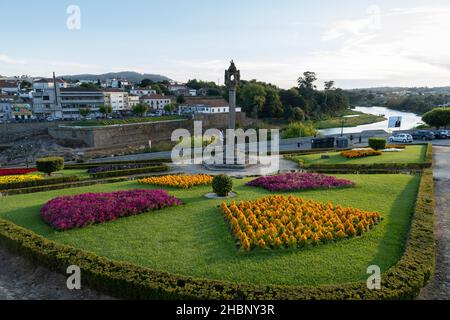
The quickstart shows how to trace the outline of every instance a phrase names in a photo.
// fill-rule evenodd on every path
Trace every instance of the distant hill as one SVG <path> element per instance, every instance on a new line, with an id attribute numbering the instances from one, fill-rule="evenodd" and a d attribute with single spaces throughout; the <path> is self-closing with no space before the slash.
<path id="1" fill-rule="evenodd" d="M 91 74 L 70 75 L 60 76 L 67 80 L 80 80 L 95 81 L 99 80 L 104 81 L 108 79 L 125 79 L 132 82 L 138 83 L 145 79 L 149 79 L 155 82 L 158 82 L 166 80 L 171 81 L 171 79 L 167 77 L 162 75 L 150 74 L 143 74 L 135 72 L 126 71 L 126 72 L 109 73 L 97 75 Z"/>

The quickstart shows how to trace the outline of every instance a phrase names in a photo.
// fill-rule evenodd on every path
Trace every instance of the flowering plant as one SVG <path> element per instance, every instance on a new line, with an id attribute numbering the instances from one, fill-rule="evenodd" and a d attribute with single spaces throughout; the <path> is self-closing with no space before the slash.
<path id="1" fill-rule="evenodd" d="M 142 184 L 162 186 L 166 186 L 175 187 L 179 188 L 186 189 L 196 186 L 203 185 L 212 185 L 213 177 L 209 175 L 200 174 L 198 175 L 172 175 L 156 177 L 152 177 L 139 180 L 138 182 Z"/>
<path id="2" fill-rule="evenodd" d="M 17 183 L 30 181 L 41 180 L 43 179 L 43 177 L 39 175 L 13 175 L 9 176 L 0 176 L 0 184 L 4 184 Z"/>
<path id="3" fill-rule="evenodd" d="M 321 174 L 309 173 L 290 173 L 281 175 L 261 177 L 246 184 L 250 186 L 262 187 L 271 191 L 285 191 L 306 190 L 328 188 L 349 187 L 354 186 L 353 182 L 348 180 L 335 178 L 336 177 Z"/>
<path id="4" fill-rule="evenodd" d="M 37 172 L 37 169 L 0 169 L 0 176 L 20 175 L 25 175 L 30 173 Z"/>
<path id="5" fill-rule="evenodd" d="M 358 149 L 360 150 L 355 150 L 345 151 L 341 152 L 341 156 L 350 159 L 363 158 L 373 156 L 377 156 L 382 155 L 382 152 L 373 150 L 374 149 Z"/>
<path id="6" fill-rule="evenodd" d="M 322 203 L 314 201 L 308 201 L 291 196 L 271 196 L 251 201 L 233 202 L 229 206 L 224 202 L 221 207 L 226 220 L 230 225 L 233 234 L 244 251 L 248 251 L 258 247 L 263 248 L 299 248 L 310 244 L 314 245 L 358 236 L 372 229 L 382 220 L 379 212 L 369 212 L 354 208 L 347 208 L 329 203 Z"/>
<path id="7" fill-rule="evenodd" d="M 43 206 L 40 212 L 42 219 L 52 227 L 59 230 L 67 230 L 75 228 L 81 228 L 98 223 L 102 223 L 115 220 L 122 217 L 136 215 L 155 210 L 181 205 L 182 201 L 170 195 L 165 190 L 132 190 L 112 193 L 103 193 L 93 194 L 93 193 L 55 198 Z"/>

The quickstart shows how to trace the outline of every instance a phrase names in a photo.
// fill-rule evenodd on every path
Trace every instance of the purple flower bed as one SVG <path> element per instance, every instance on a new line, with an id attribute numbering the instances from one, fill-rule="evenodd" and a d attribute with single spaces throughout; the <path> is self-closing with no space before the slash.
<path id="1" fill-rule="evenodd" d="M 138 169 L 153 166 L 150 164 L 124 164 L 122 165 L 110 165 L 97 167 L 89 169 L 88 172 L 89 174 L 93 174 L 105 172 L 116 171 L 123 170 Z"/>
<path id="2" fill-rule="evenodd" d="M 291 191 L 300 190 L 323 189 L 328 188 L 351 187 L 355 185 L 354 182 L 348 180 L 335 178 L 336 177 L 321 174 L 307 173 L 290 173 L 286 174 L 273 176 L 262 177 L 252 181 L 247 184 L 249 186 L 261 187 L 271 191 Z"/>
<path id="3" fill-rule="evenodd" d="M 85 194 L 73 196 L 59 197 L 48 202 L 40 211 L 42 219 L 52 227 L 59 230 L 67 230 L 75 228 L 80 228 L 99 223 L 103 223 L 115 220 L 122 217 L 136 215 L 155 210 L 181 205 L 182 201 L 170 195 L 165 190 L 134 190 L 130 191 L 123 191 L 112 193 Z"/>

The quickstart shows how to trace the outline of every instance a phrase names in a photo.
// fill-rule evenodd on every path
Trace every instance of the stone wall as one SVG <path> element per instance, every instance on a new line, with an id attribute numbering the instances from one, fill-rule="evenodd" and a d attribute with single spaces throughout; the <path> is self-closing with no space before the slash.
<path id="1" fill-rule="evenodd" d="M 172 132 L 177 129 L 187 129 L 193 134 L 194 121 L 202 121 L 203 131 L 211 128 L 224 129 L 227 127 L 227 114 L 218 114 L 216 115 L 196 115 L 194 119 L 144 123 L 136 124 L 119 125 L 98 127 L 78 127 L 62 126 L 49 128 L 48 132 L 54 138 L 60 140 L 77 141 L 81 141 L 91 148 L 107 148 L 148 146 L 150 140 L 154 144 L 163 141 L 170 141 Z M 237 114 L 237 123 L 242 127 L 247 127 L 253 122 L 242 114 Z"/>
<path id="2" fill-rule="evenodd" d="M 49 128 L 55 128 L 60 125 L 67 124 L 67 122 L 37 122 L 35 123 L 0 123 L 0 143 L 10 143 L 15 141 L 21 139 L 38 135 L 47 134 Z"/>

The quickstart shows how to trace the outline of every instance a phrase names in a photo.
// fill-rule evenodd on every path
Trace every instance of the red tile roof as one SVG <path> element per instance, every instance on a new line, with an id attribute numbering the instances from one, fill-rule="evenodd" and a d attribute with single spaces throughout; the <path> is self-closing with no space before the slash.
<path id="1" fill-rule="evenodd" d="M 154 95 L 145 95 L 140 98 L 143 100 L 165 100 L 165 99 L 169 100 L 171 99 L 167 97 L 162 95 L 156 94 Z"/>

